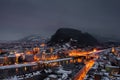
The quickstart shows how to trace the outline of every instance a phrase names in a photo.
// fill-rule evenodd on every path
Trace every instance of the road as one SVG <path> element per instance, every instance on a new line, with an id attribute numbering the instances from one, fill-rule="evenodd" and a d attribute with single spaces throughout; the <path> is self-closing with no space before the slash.
<path id="1" fill-rule="evenodd" d="M 85 80 L 83 79 L 87 76 L 86 75 L 90 69 L 91 69 L 95 62 L 95 60 L 93 58 L 91 61 L 90 59 L 87 63 L 86 61 L 86 64 L 75 76 L 73 80 Z M 101 51 L 97 51 L 92 54 L 98 54 L 104 51 L 105 50 L 99 50 Z M 97 58 L 96 56 L 95 58 Z"/>
<path id="2" fill-rule="evenodd" d="M 87 62 L 85 66 L 79 71 L 74 79 L 75 80 L 84 80 L 85 77 L 87 73 L 91 68 L 94 64 L 96 62 L 93 60 L 89 60 L 91 61 Z"/>

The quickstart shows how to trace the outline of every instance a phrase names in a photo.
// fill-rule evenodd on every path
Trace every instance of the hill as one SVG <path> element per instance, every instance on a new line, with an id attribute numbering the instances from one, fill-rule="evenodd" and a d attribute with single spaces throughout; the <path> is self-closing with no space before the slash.
<path id="1" fill-rule="evenodd" d="M 60 44 L 64 44 L 64 43 L 72 41 L 73 43 L 73 45 L 77 45 L 78 47 L 78 45 L 83 46 L 92 46 L 98 44 L 98 43 L 97 39 L 96 39 L 91 35 L 88 33 L 83 33 L 79 30 L 68 28 L 62 28 L 58 29 L 54 35 L 53 35 L 48 43 L 51 45 Z"/>

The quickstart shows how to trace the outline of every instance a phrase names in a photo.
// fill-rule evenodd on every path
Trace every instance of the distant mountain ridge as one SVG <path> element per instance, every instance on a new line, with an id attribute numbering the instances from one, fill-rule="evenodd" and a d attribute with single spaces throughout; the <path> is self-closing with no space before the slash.
<path id="1" fill-rule="evenodd" d="M 31 35 L 23 38 L 18 41 L 29 41 L 27 42 L 36 41 L 41 41 L 45 38 L 40 36 L 42 35 L 38 34 L 33 34 L 35 35 Z"/>
<path id="2" fill-rule="evenodd" d="M 103 44 L 107 42 L 109 42 L 120 43 L 119 40 L 110 38 L 108 37 L 100 37 L 102 36 L 92 34 L 92 35 L 88 33 L 84 33 L 79 30 L 70 28 L 62 28 L 58 29 L 55 33 L 55 34 L 52 35 L 51 38 L 51 39 L 43 37 L 43 36 L 40 35 L 42 34 L 34 34 L 23 38 L 19 40 L 14 40 L 17 41 L 24 42 L 24 41 L 28 42 L 35 41 L 43 42 L 46 41 L 47 43 L 47 40 L 49 44 L 52 45 L 62 43 L 69 42 L 71 38 L 77 40 L 77 43 L 80 45 L 94 45 L 98 43 L 103 43 Z M 13 42 L 15 41 L 4 41 L 0 40 L 1 43 Z"/>
<path id="3" fill-rule="evenodd" d="M 112 41 L 113 42 L 120 42 L 120 39 L 118 39 L 111 37 L 105 37 L 98 35 L 92 34 L 98 41 L 103 43 L 106 42 Z"/>

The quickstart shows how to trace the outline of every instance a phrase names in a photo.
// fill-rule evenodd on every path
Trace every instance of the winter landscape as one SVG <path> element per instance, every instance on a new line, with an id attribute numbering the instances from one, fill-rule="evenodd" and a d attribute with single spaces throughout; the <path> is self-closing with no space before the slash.
<path id="1" fill-rule="evenodd" d="M 86 0 L 48 0 L 50 1 L 42 0 L 0 0 L 0 80 L 120 80 L 120 33 L 119 35 L 120 27 L 120 10 L 119 0 Z"/>

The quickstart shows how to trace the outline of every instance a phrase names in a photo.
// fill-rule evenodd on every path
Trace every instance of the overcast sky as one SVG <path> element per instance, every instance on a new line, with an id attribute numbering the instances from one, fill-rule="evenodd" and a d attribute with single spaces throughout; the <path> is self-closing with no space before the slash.
<path id="1" fill-rule="evenodd" d="M 77 29 L 97 35 L 108 37 L 110 37 L 119 38 L 120 34 L 120 0 L 0 0 L 0 40 L 16 40 L 32 34 L 40 34 L 43 36 L 51 36 L 58 28 L 63 27 L 68 27 Z"/>

